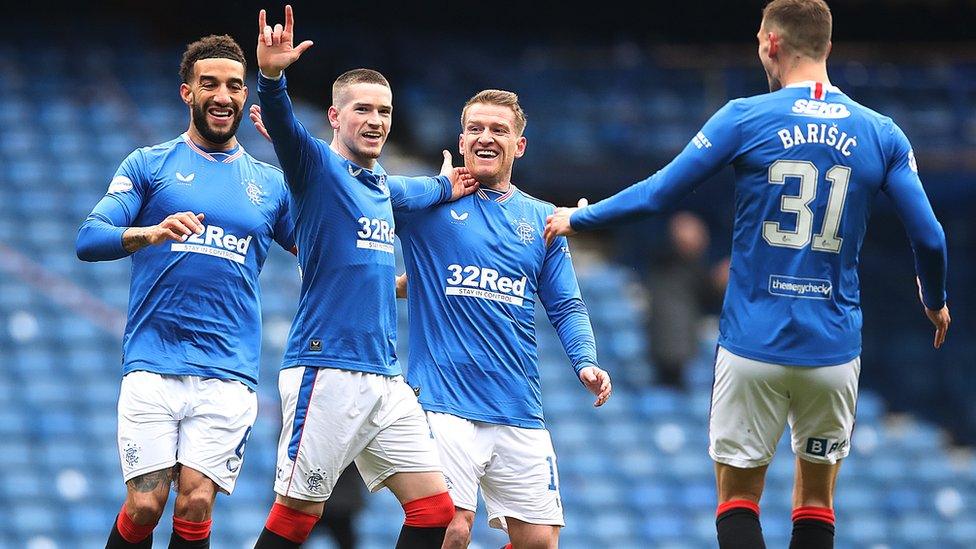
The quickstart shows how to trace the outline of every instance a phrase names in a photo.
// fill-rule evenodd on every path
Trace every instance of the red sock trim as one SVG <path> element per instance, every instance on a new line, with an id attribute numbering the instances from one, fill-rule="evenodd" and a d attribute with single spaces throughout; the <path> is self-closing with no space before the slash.
<path id="1" fill-rule="evenodd" d="M 502 549 L 513 549 L 513 545 L 511 543 L 507 543 Z"/>
<path id="2" fill-rule="evenodd" d="M 760 508 L 757 503 L 743 499 L 738 499 L 725 502 L 718 505 L 716 513 L 717 517 L 728 511 L 737 508 L 742 508 L 751 510 L 758 516 L 760 512 Z"/>
<path id="3" fill-rule="evenodd" d="M 178 518 L 173 516 L 173 531 L 185 540 L 190 541 L 197 541 L 205 539 L 210 535 L 212 519 L 200 522 L 194 522 Z"/>
<path id="4" fill-rule="evenodd" d="M 116 526 L 123 539 L 128 542 L 133 544 L 138 543 L 146 539 L 152 532 L 156 525 L 155 523 L 147 525 L 141 525 L 134 523 L 127 513 L 124 503 L 116 520 Z"/>
<path id="5" fill-rule="evenodd" d="M 306 541 L 319 518 L 318 516 L 302 512 L 288 507 L 279 503 L 275 503 L 270 512 L 264 528 L 294 543 L 302 543 Z"/>
<path id="6" fill-rule="evenodd" d="M 792 521 L 797 521 L 803 519 L 809 519 L 818 520 L 833 525 L 835 524 L 835 514 L 833 510 L 829 508 L 809 506 L 795 508 L 792 513 Z"/>
<path id="7" fill-rule="evenodd" d="M 455 515 L 455 506 L 447 491 L 441 493 L 407 502 L 403 506 L 406 515 L 404 524 L 408 526 L 427 528 L 447 527 Z"/>

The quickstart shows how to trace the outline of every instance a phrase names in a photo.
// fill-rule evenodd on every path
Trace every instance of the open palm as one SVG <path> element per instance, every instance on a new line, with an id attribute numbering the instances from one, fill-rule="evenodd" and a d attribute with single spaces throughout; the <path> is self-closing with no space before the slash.
<path id="1" fill-rule="evenodd" d="M 301 54 L 313 45 L 313 41 L 307 40 L 297 46 L 293 44 L 294 30 L 294 19 L 293 8 L 289 5 L 285 5 L 285 25 L 277 24 L 272 28 L 267 22 L 266 11 L 262 9 L 259 13 L 259 31 L 257 49 L 257 59 L 259 68 L 264 75 L 274 78 L 279 76 L 281 72 L 299 58 Z"/>

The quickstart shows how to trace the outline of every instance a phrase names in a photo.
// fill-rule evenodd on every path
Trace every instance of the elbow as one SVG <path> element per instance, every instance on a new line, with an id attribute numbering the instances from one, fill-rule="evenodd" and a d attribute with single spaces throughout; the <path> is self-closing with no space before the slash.
<path id="1" fill-rule="evenodd" d="M 77 258 L 82 261 L 90 262 L 95 261 L 94 251 L 90 245 L 87 237 L 87 229 L 83 225 L 79 230 L 76 238 L 75 249 Z"/>
<path id="2" fill-rule="evenodd" d="M 86 226 L 82 226 L 79 231 L 77 236 L 75 249 L 77 258 L 82 261 L 89 262 L 96 262 L 106 259 L 97 246 L 96 241 L 93 237 L 91 228 Z"/>
<path id="3" fill-rule="evenodd" d="M 87 262 L 97 262 L 99 259 L 93 247 L 84 242 L 80 238 L 76 243 L 76 255 L 79 260 Z"/>
<path id="4" fill-rule="evenodd" d="M 917 251 L 928 255 L 935 255 L 933 254 L 945 255 L 946 251 L 946 241 L 943 227 L 937 222 L 932 227 L 925 232 L 914 244 Z"/>

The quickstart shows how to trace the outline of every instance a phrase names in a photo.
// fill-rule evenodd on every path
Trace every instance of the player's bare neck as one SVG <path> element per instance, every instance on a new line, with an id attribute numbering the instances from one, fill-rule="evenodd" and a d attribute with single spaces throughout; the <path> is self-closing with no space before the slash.
<path id="1" fill-rule="evenodd" d="M 507 192 L 511 186 L 511 181 L 507 179 L 500 182 L 488 182 L 484 183 L 478 182 L 485 188 L 501 192 Z"/>
<path id="2" fill-rule="evenodd" d="M 214 143 L 202 137 L 192 123 L 187 131 L 187 134 L 192 142 L 206 151 L 228 151 L 238 147 L 238 142 L 235 135 L 223 143 Z"/>
<path id="3" fill-rule="evenodd" d="M 336 153 L 342 157 L 358 166 L 365 168 L 372 171 L 374 168 L 376 163 L 376 159 L 369 157 L 363 157 L 354 154 L 346 148 L 342 146 L 337 135 L 330 144 L 330 148 Z"/>
<path id="4" fill-rule="evenodd" d="M 824 83 L 826 86 L 830 84 L 825 61 L 817 61 L 802 57 L 797 57 L 791 62 L 789 67 L 784 67 L 782 71 L 780 81 L 784 87 L 801 82 L 812 81 Z"/>

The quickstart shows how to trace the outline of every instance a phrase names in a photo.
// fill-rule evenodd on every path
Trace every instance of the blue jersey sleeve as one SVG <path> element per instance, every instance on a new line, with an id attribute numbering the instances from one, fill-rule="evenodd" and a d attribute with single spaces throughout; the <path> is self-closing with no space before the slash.
<path id="1" fill-rule="evenodd" d="M 145 157 L 142 151 L 136 150 L 122 162 L 111 182 L 106 195 L 99 201 L 80 227 L 76 241 L 76 254 L 82 261 L 102 261 L 118 259 L 130 255 L 122 246 L 122 235 L 132 224 L 140 212 L 150 179 L 150 175 Z"/>
<path id="2" fill-rule="evenodd" d="M 392 206 L 395 211 L 414 211 L 426 209 L 451 199 L 452 192 L 450 181 L 446 176 L 426 177 L 416 177 L 388 176 L 387 183 L 389 188 Z"/>
<path id="3" fill-rule="evenodd" d="M 282 198 L 278 212 L 273 235 L 274 239 L 281 247 L 290 252 L 296 249 L 294 222 L 290 212 L 290 201 L 287 195 Z"/>
<path id="4" fill-rule="evenodd" d="M 587 309 L 582 299 L 570 254 L 567 239 L 560 236 L 548 247 L 542 268 L 538 291 L 539 298 L 578 376 L 581 369 L 591 365 L 597 365 L 596 347 L 595 340 Z"/>
<path id="5" fill-rule="evenodd" d="M 640 217 L 661 212 L 673 207 L 692 190 L 731 162 L 738 154 L 741 142 L 741 130 L 738 118 L 739 107 L 733 100 L 719 110 L 676 158 L 662 169 L 650 177 L 634 184 L 611 197 L 579 210 L 572 215 L 570 222 L 574 230 L 588 230 L 635 220 Z"/>
<path id="6" fill-rule="evenodd" d="M 891 123 L 890 151 L 885 182 L 881 188 L 891 200 L 905 227 L 915 255 L 916 272 L 920 279 L 924 305 L 931 310 L 940 310 L 945 304 L 947 297 L 946 290 L 947 250 L 944 232 L 934 213 L 918 175 L 916 162 L 910 143 L 900 128 Z"/>
<path id="7" fill-rule="evenodd" d="M 262 118 L 271 138 L 275 152 L 285 175 L 285 179 L 292 192 L 299 193 L 303 191 L 310 174 L 320 164 L 322 156 L 318 150 L 318 141 L 295 117 L 292 103 L 287 93 L 286 78 L 284 74 L 277 81 L 267 78 L 259 72 L 258 79 L 258 95 L 262 110 Z"/>

